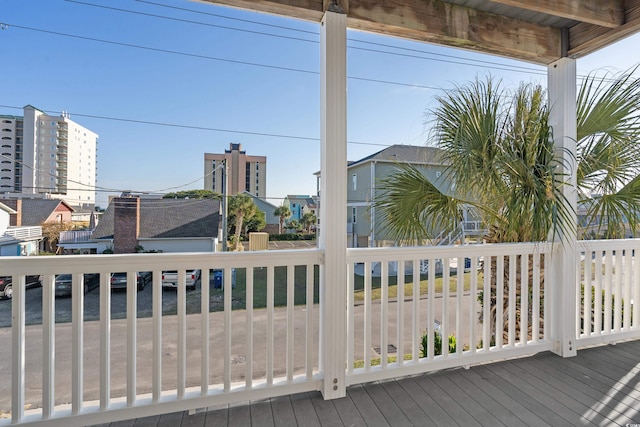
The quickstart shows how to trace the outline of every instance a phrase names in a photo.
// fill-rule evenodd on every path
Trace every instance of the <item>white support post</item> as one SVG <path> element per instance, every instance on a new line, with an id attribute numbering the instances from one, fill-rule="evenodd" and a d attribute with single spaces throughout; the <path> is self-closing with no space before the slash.
<path id="1" fill-rule="evenodd" d="M 321 345 L 320 352 L 324 383 L 322 392 L 325 399 L 341 398 L 346 395 L 345 379 L 346 341 L 347 332 L 346 323 L 346 250 L 347 246 L 346 225 L 347 221 L 346 208 L 347 191 L 346 108 L 346 14 L 327 11 L 321 22 L 321 194 L 320 216 L 322 221 L 319 239 L 319 246 L 324 252 L 324 265 L 321 271 Z"/>
<path id="2" fill-rule="evenodd" d="M 545 313 L 545 317 L 551 321 L 550 338 L 553 342 L 553 351 L 564 357 L 576 356 L 576 338 L 575 334 L 577 285 L 576 261 L 577 193 L 577 174 L 576 151 L 577 128 L 576 95 L 576 60 L 569 58 L 562 58 L 548 66 L 548 88 L 550 107 L 550 123 L 553 129 L 554 141 L 556 148 L 556 155 L 560 162 L 566 184 L 562 190 L 571 211 L 571 223 L 569 228 L 556 237 L 551 262 L 552 283 L 545 284 L 545 293 L 550 291 L 551 313 Z M 545 265 L 549 265 L 545 258 Z"/>

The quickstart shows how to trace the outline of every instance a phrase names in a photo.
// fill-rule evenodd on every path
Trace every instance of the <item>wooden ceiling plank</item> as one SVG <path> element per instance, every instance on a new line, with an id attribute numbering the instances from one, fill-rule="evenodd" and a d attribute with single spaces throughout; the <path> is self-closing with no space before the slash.
<path id="1" fill-rule="evenodd" d="M 528 0 L 490 0 L 494 3 L 517 7 L 523 9 L 565 18 L 609 28 L 615 28 L 621 26 L 624 22 L 624 5 L 622 0 L 538 0 L 534 1 Z"/>
<path id="2" fill-rule="evenodd" d="M 323 0 L 192 0 L 201 3 L 205 3 L 222 5 L 238 9 L 250 10 L 254 11 L 300 19 L 308 21 L 320 22 L 324 13 L 324 7 Z"/>
<path id="3" fill-rule="evenodd" d="M 637 3 L 625 11 L 625 23 L 621 26 L 614 29 L 608 29 L 590 24 L 580 23 L 569 29 L 569 44 L 568 55 L 571 57 L 578 57 L 586 55 L 611 44 L 618 40 L 634 34 L 640 31 L 640 3 Z"/>
<path id="4" fill-rule="evenodd" d="M 448 3 L 438 0 L 388 0 L 384 2 L 373 0 L 349 0 L 348 24 L 350 28 L 404 38 L 435 43 L 509 57 L 546 65 L 560 58 L 560 30 Z"/>

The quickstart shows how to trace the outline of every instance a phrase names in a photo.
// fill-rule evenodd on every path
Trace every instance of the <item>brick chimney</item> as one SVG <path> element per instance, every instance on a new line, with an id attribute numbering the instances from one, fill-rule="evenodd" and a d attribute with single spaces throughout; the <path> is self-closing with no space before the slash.
<path id="1" fill-rule="evenodd" d="M 138 244 L 138 240 L 140 224 L 140 201 L 139 197 L 119 197 L 113 199 L 114 207 L 114 253 L 134 253 L 135 249 Z"/>
<path id="2" fill-rule="evenodd" d="M 16 226 L 22 226 L 22 199 L 17 199 L 16 202 L 16 206 L 14 209 L 17 213 L 15 217 Z"/>
<path id="3" fill-rule="evenodd" d="M 22 226 L 22 199 L 2 199 L 1 202 L 8 207 L 16 211 L 16 214 L 10 214 L 10 219 L 9 226 Z"/>

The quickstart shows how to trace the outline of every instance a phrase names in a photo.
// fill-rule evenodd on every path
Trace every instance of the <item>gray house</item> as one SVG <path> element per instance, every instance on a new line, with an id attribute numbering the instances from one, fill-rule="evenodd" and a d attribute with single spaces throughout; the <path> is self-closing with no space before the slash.
<path id="1" fill-rule="evenodd" d="M 132 253 L 141 247 L 146 251 L 179 252 L 216 252 L 221 229 L 220 201 L 208 199 L 146 199 L 135 197 L 119 197 L 112 200 L 90 238 L 100 254 L 107 249 L 112 249 L 114 253 Z"/>
<path id="2" fill-rule="evenodd" d="M 278 233 L 279 225 L 279 217 L 273 214 L 278 207 L 246 191 L 244 193 L 251 197 L 257 208 L 265 214 L 265 218 L 266 226 L 262 231 L 272 234 Z"/>
<path id="3" fill-rule="evenodd" d="M 376 186 L 379 181 L 388 177 L 399 170 L 399 165 L 408 163 L 420 169 L 427 178 L 442 191 L 447 192 L 453 184 L 443 179 L 446 166 L 441 159 L 442 149 L 433 147 L 402 145 L 393 145 L 385 149 L 349 164 L 347 168 L 348 189 L 347 194 L 347 227 L 349 247 L 369 247 L 385 245 L 386 237 L 383 233 L 379 216 L 372 204 L 376 194 Z"/>

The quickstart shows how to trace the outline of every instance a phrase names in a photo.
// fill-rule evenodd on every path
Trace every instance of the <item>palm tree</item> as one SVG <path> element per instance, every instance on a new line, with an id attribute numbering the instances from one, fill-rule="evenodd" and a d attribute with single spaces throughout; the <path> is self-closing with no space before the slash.
<path id="1" fill-rule="evenodd" d="M 569 223 L 569 211 L 561 191 L 566 178 L 558 172 L 560 166 L 555 157 L 547 104 L 543 89 L 537 86 L 524 85 L 513 92 L 502 89 L 491 78 L 484 81 L 476 81 L 436 99 L 440 105 L 435 109 L 435 135 L 438 146 L 443 149 L 443 161 L 449 166 L 441 178 L 455 183 L 455 189 L 447 193 L 441 192 L 416 168 L 408 164 L 398 164 L 399 172 L 380 182 L 375 205 L 386 217 L 385 229 L 395 240 L 416 241 L 431 237 L 430 230 L 441 228 L 455 229 L 461 206 L 472 206 L 490 227 L 487 237 L 490 242 L 519 242 L 547 240 L 549 233 L 577 226 Z M 592 75 L 585 79 L 579 91 L 577 113 L 577 181 L 580 205 L 586 206 L 586 223 L 599 224 L 602 235 L 609 237 L 621 235 L 626 221 L 632 230 L 637 230 L 640 207 L 640 125 L 640 78 L 634 78 L 630 72 L 617 76 L 612 83 Z"/>
<path id="2" fill-rule="evenodd" d="M 292 213 L 288 205 L 283 204 L 277 208 L 274 212 L 274 216 L 275 215 L 279 217 L 279 234 L 282 234 L 282 230 L 284 223 L 292 214 Z"/>
<path id="3" fill-rule="evenodd" d="M 306 212 L 303 216 L 301 220 L 301 221 L 305 228 L 308 233 L 312 232 L 311 231 L 312 226 L 315 225 L 317 219 L 315 213 L 313 212 Z"/>
<path id="4" fill-rule="evenodd" d="M 242 230 L 243 223 L 246 218 L 252 218 L 256 213 L 257 207 L 250 196 L 245 193 L 239 193 L 229 198 L 229 213 L 235 217 L 235 228 L 234 241 L 233 241 L 236 251 L 240 245 L 240 237 Z"/>
<path id="5" fill-rule="evenodd" d="M 375 205 L 385 218 L 385 231 L 398 241 L 418 241 L 431 237 L 430 232 L 439 228 L 454 230 L 462 206 L 471 206 L 489 228 L 485 240 L 497 243 L 543 241 L 551 234 L 576 228 L 577 224 L 571 222 L 570 208 L 561 191 L 567 179 L 561 174 L 557 158 L 554 154 L 553 134 L 549 122 L 549 110 L 543 89 L 538 86 L 523 85 L 513 92 L 503 89 L 489 77 L 485 82 L 478 80 L 437 98 L 434 129 L 437 145 L 443 149 L 443 158 L 448 170 L 440 177 L 455 183 L 455 188 L 447 193 L 439 191 L 417 168 L 406 164 L 399 165 L 398 172 L 381 182 Z M 631 230 L 637 230 L 640 210 L 640 150 L 637 143 L 640 139 L 640 79 L 635 79 L 629 72 L 618 76 L 610 83 L 593 75 L 585 79 L 579 91 L 577 110 L 577 182 L 580 206 L 586 207 L 584 224 L 597 224 L 598 232 L 607 237 L 621 236 L 626 222 Z M 492 309 L 495 309 L 495 274 L 492 274 Z M 504 285 L 505 305 L 508 305 L 508 286 Z"/>

